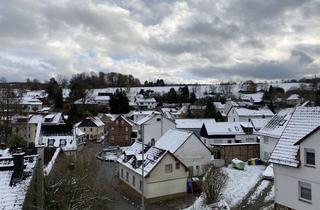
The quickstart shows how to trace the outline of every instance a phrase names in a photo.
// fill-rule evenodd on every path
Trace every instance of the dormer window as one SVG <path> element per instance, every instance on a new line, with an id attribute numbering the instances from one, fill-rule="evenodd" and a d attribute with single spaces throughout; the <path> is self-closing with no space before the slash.
<path id="1" fill-rule="evenodd" d="M 56 139 L 48 139 L 48 146 L 54 146 L 55 140 Z"/>
<path id="2" fill-rule="evenodd" d="M 305 165 L 308 166 L 315 167 L 315 150 L 310 148 L 306 148 L 304 149 L 305 161 Z"/>

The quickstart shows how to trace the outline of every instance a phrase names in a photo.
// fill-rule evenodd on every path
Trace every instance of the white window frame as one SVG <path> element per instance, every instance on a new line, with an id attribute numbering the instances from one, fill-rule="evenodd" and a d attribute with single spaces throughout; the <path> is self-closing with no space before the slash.
<path id="1" fill-rule="evenodd" d="M 315 167 L 316 165 L 316 158 L 315 149 L 311 148 L 304 148 L 304 160 L 305 166 L 311 167 Z M 307 163 L 307 153 L 313 153 L 314 155 L 314 164 L 310 163 Z"/>
<path id="2" fill-rule="evenodd" d="M 304 201 L 310 203 L 312 203 L 312 185 L 310 183 L 299 181 L 298 184 L 299 196 L 299 200 Z M 305 190 L 310 190 L 310 199 L 302 196 L 302 188 L 307 189 Z"/>
<path id="3" fill-rule="evenodd" d="M 166 164 L 165 167 L 165 173 L 172 173 L 173 169 L 172 164 Z"/>

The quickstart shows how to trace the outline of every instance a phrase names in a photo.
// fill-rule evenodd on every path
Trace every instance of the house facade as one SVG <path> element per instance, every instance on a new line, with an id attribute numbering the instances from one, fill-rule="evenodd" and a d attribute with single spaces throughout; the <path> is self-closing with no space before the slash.
<path id="1" fill-rule="evenodd" d="M 133 145 L 134 141 L 138 139 L 138 132 L 136 124 L 132 121 L 126 118 L 122 115 L 119 115 L 110 125 L 107 137 L 107 141 L 108 143 L 117 145 L 122 146 L 128 146 Z"/>
<path id="2" fill-rule="evenodd" d="M 266 163 L 269 159 L 273 151 L 281 136 L 281 135 L 285 128 L 288 122 L 291 117 L 293 110 L 294 109 L 284 109 L 286 110 L 282 110 L 273 117 L 258 133 L 258 135 L 260 139 L 260 159 Z"/>
<path id="3" fill-rule="evenodd" d="M 194 132 L 183 130 L 170 129 L 156 142 L 155 146 L 163 149 L 168 150 L 178 158 L 188 167 L 190 176 L 199 176 L 204 174 L 207 166 L 210 162 L 212 158 L 211 152 L 209 149 L 200 139 Z"/>
<path id="4" fill-rule="evenodd" d="M 139 129 L 140 134 L 145 143 L 148 144 L 154 145 L 157 140 L 166 132 L 170 129 L 175 129 L 175 122 L 166 118 L 160 114 L 152 114 L 137 122 Z"/>
<path id="5" fill-rule="evenodd" d="M 274 115 L 274 113 L 268 108 L 251 109 L 242 107 L 232 107 L 230 111 L 228 113 L 228 122 L 248 122 L 252 119 L 271 119 Z"/>
<path id="6" fill-rule="evenodd" d="M 274 164 L 275 205 L 275 209 L 307 209 L 314 210 L 319 209 L 320 203 L 319 196 L 320 190 L 319 177 L 320 171 L 319 167 L 320 159 L 320 154 L 319 150 L 320 144 L 319 140 L 320 136 L 320 107 L 300 107 L 296 108 L 271 156 L 269 161 Z"/>
<path id="7" fill-rule="evenodd" d="M 84 134 L 85 132 L 85 139 L 89 141 L 99 140 L 100 139 L 104 139 L 104 123 L 97 117 L 88 117 L 76 124 L 76 128 L 77 126 Z"/>
<path id="8" fill-rule="evenodd" d="M 162 199 L 171 198 L 186 193 L 186 186 L 188 174 L 187 168 L 181 161 L 168 151 L 151 146 L 144 145 L 145 150 L 144 159 L 142 159 L 142 144 L 137 141 L 126 150 L 122 156 L 118 159 L 119 167 L 119 176 L 121 183 L 125 186 L 124 189 L 126 191 L 130 190 L 134 192 L 140 200 L 143 189 L 146 201 L 151 202 L 156 199 Z M 144 167 L 144 173 L 142 177 L 142 164 Z"/>

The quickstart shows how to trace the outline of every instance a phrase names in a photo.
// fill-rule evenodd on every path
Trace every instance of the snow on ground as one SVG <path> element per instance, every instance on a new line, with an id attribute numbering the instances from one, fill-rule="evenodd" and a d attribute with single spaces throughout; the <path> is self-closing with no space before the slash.
<path id="1" fill-rule="evenodd" d="M 185 210 L 217 210 L 217 209 L 221 210 L 222 209 L 226 210 L 230 210 L 230 209 L 227 203 L 223 200 L 220 201 L 215 204 L 207 205 L 204 204 L 204 198 L 201 194 L 201 196 L 197 198 L 193 204 L 189 207 L 184 209 Z"/>
<path id="2" fill-rule="evenodd" d="M 265 198 L 265 201 L 269 201 L 274 200 L 275 196 L 275 188 L 273 184 L 271 191 L 269 192 Z"/>
<path id="3" fill-rule="evenodd" d="M 59 155 L 61 149 L 59 148 L 57 148 L 52 158 L 48 164 L 45 168 L 44 171 L 44 175 L 47 176 L 49 175 L 53 167 L 53 164 L 54 166 L 56 160 Z"/>
<path id="4" fill-rule="evenodd" d="M 265 166 L 259 165 L 261 166 L 253 166 L 245 165 L 244 171 L 235 169 L 230 165 L 222 169 L 228 174 L 229 178 L 225 187 L 223 191 L 222 195 L 227 204 L 231 207 L 233 207 L 241 202 L 241 201 L 247 194 L 256 184 L 262 176 L 262 172 L 265 170 Z M 189 207 L 183 210 L 207 210 L 212 208 L 208 206 L 202 204 L 204 199 L 202 195 L 196 199 L 194 203 Z M 264 183 L 261 187 L 261 192 L 265 188 Z"/>
<path id="5" fill-rule="evenodd" d="M 258 187 L 257 187 L 255 192 L 250 196 L 249 201 L 251 203 L 253 203 L 259 196 L 268 186 L 270 183 L 270 181 L 265 180 L 264 179 Z"/>
<path id="6" fill-rule="evenodd" d="M 265 168 L 266 167 L 261 165 L 259 166 L 253 166 L 245 165 L 245 169 L 243 170 L 244 171 L 235 169 L 230 166 L 226 168 L 224 168 L 224 171 L 228 174 L 229 178 L 225 188 L 223 192 L 223 197 L 226 201 L 230 207 L 233 207 L 239 203 L 246 195 L 256 184 L 262 176 L 262 172 L 263 172 Z"/>

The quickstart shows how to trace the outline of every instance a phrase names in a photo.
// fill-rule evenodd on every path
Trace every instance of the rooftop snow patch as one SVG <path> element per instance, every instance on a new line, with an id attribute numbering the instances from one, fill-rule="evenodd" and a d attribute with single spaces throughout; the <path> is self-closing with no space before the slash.
<path id="1" fill-rule="evenodd" d="M 193 134 L 192 132 L 180 130 L 170 129 L 157 141 L 155 146 L 163 149 L 168 150 L 172 153 L 175 153 L 178 148 L 182 145 L 183 145 L 186 140 Z"/>
<path id="2" fill-rule="evenodd" d="M 294 167 L 298 167 L 300 161 L 297 158 L 299 146 L 294 144 L 307 135 L 320 125 L 320 107 L 297 107 L 293 113 L 290 119 L 281 136 L 279 141 L 274 150 L 271 156 L 269 161 L 273 163 L 288 166 Z"/>

